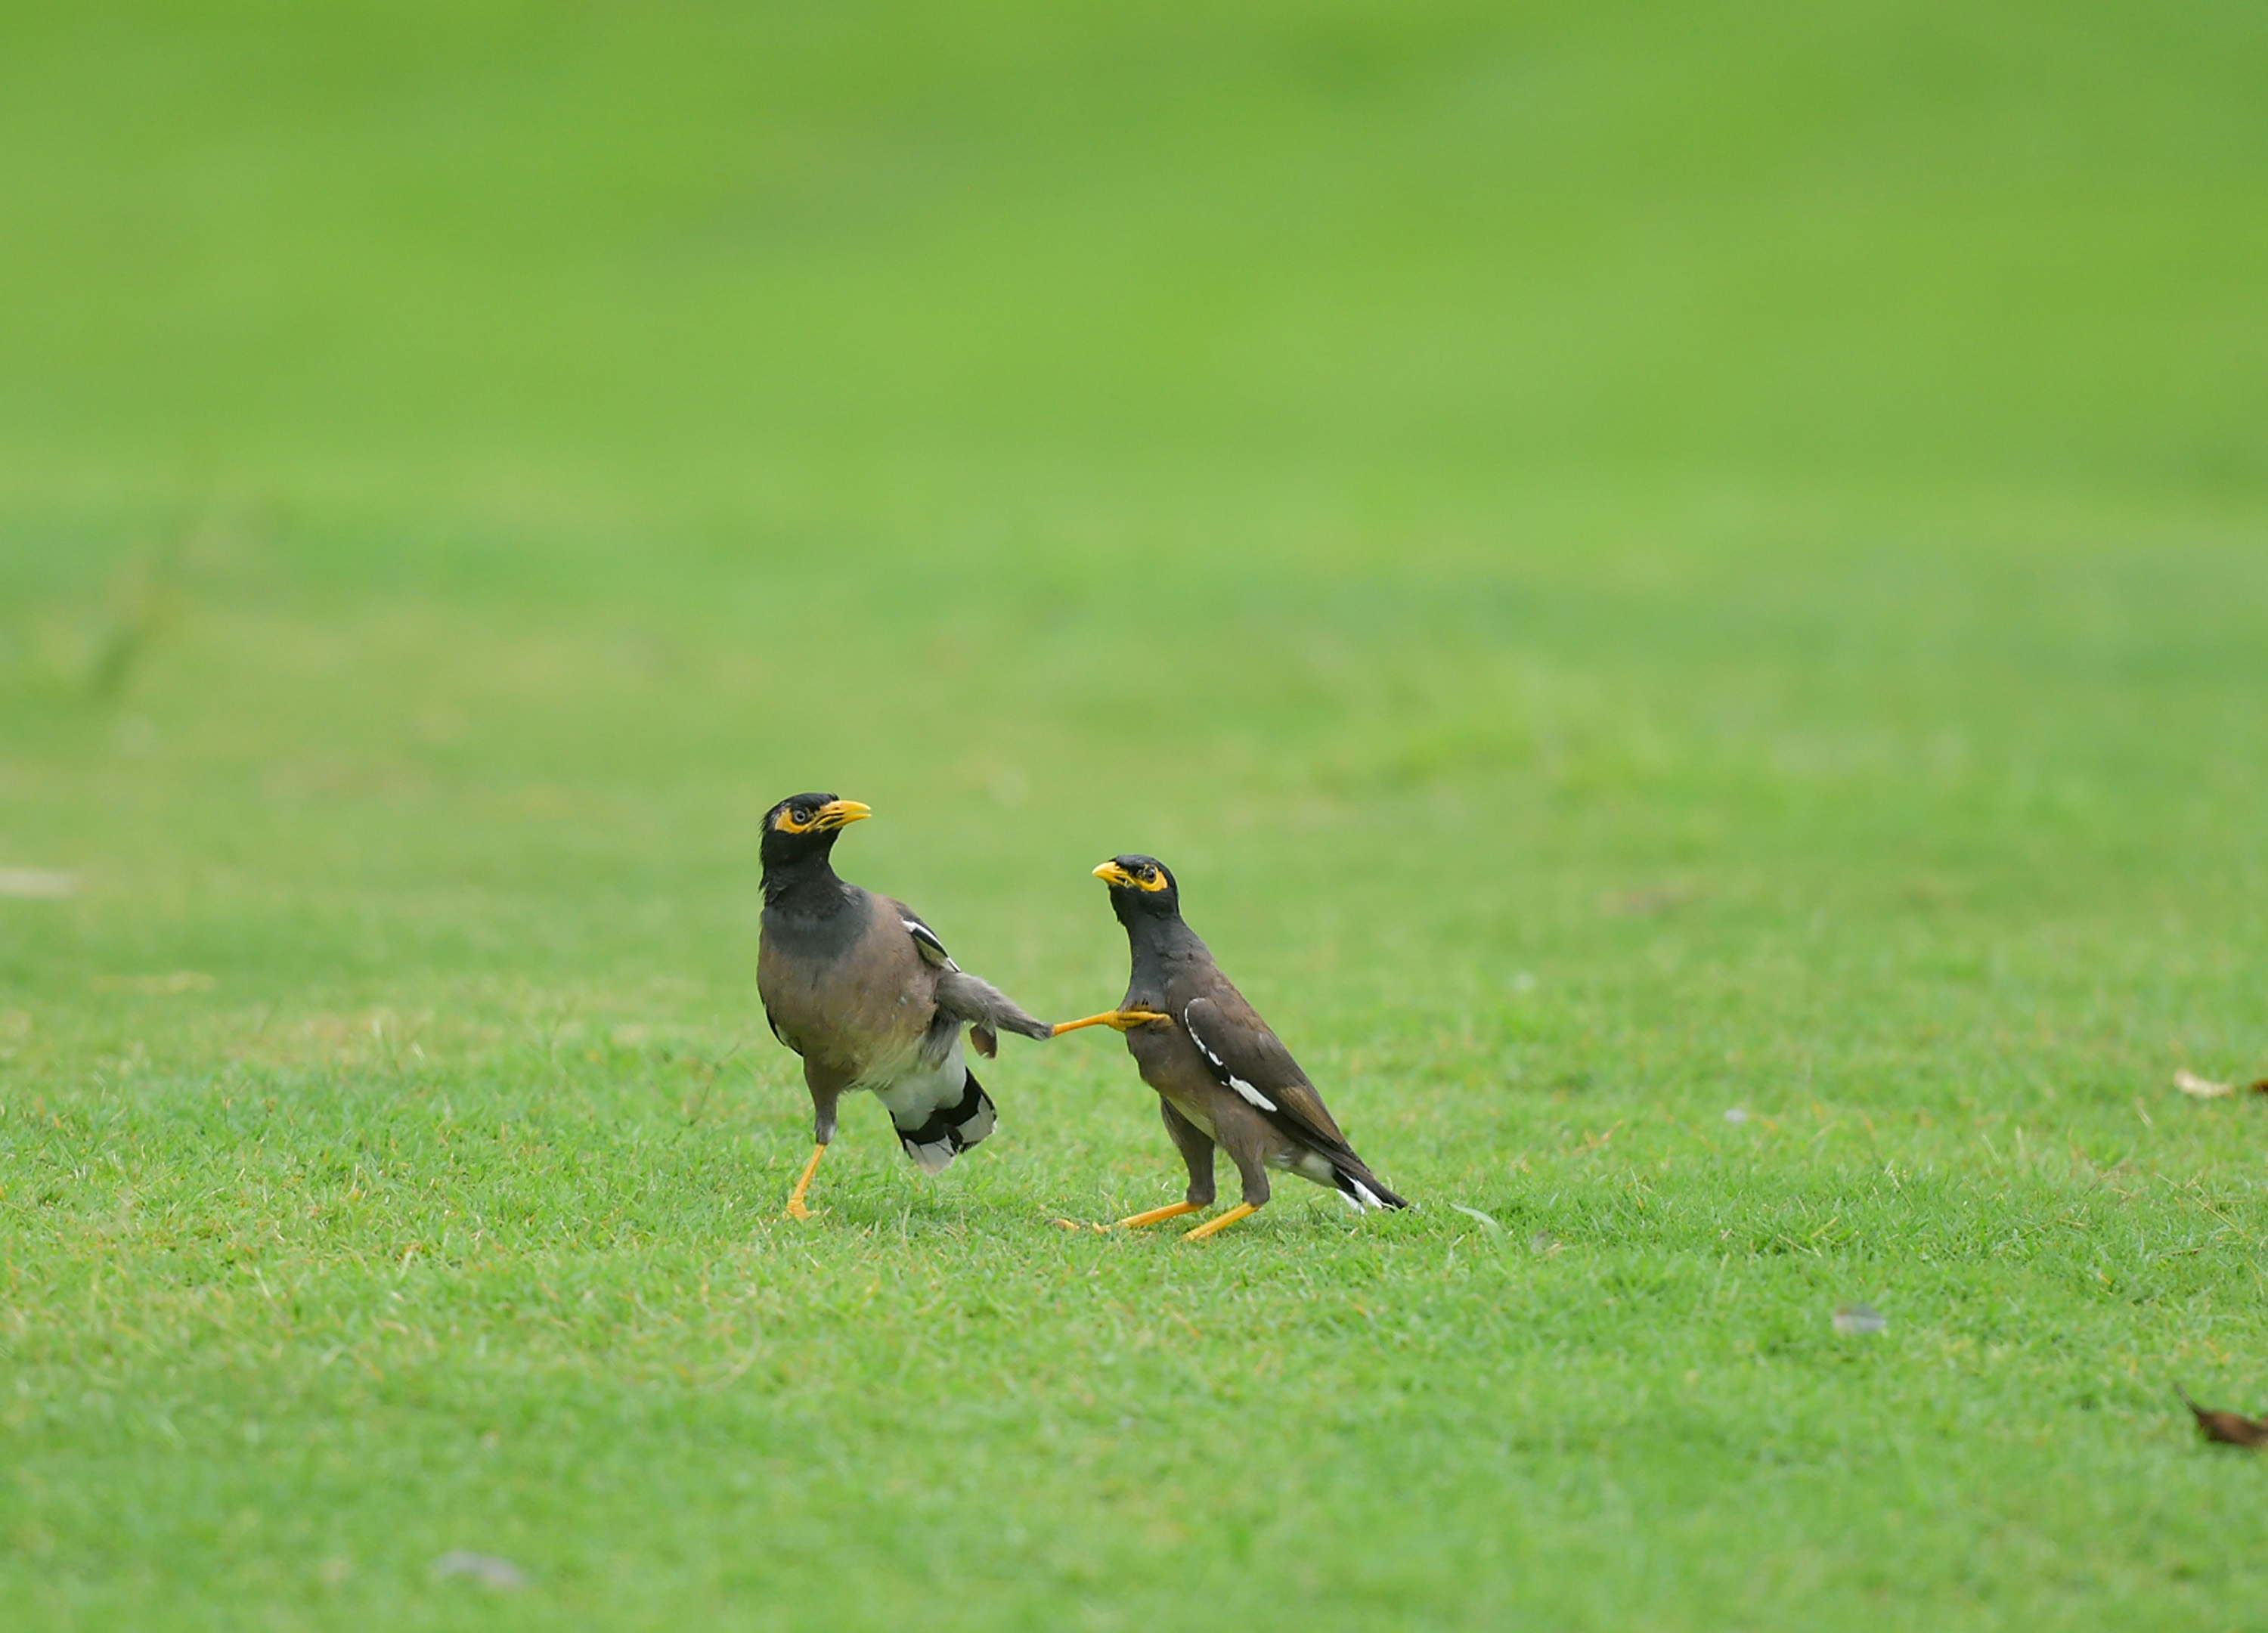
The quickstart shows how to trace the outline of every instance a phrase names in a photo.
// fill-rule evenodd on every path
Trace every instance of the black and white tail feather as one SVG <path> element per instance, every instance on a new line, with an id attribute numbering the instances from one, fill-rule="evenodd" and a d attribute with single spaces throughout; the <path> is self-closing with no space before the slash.
<path id="1" fill-rule="evenodd" d="M 1332 1175 L 1337 1195 L 1358 1215 L 1368 1210 L 1402 1210 L 1414 1205 L 1391 1190 L 1365 1167 L 1332 1160 Z"/>
<path id="2" fill-rule="evenodd" d="M 939 1098 L 927 1107 L 911 1105 L 892 1112 L 893 1122 L 906 1154 L 927 1173 L 940 1173 L 963 1151 L 986 1138 L 997 1128 L 997 1108 L 973 1072 L 968 1070 L 961 1056 L 961 1028 L 966 1025 L 976 1052 L 990 1059 L 996 1053 L 998 1032 L 1005 1030 L 1040 1040 L 1052 1036 L 1052 1027 L 1027 1014 L 993 985 L 961 969 L 933 931 L 912 914 L 901 908 L 901 919 L 924 961 L 940 972 L 934 990 L 936 1014 L 920 1046 L 922 1060 L 949 1080 L 954 1069 L 961 1074 L 958 1097 Z"/>
<path id="3" fill-rule="evenodd" d="M 909 1158 L 924 1172 L 932 1174 L 942 1172 L 961 1151 L 986 1138 L 997 1126 L 997 1109 L 973 1072 L 964 1071 L 963 1092 L 957 1103 L 938 1106 L 922 1121 L 909 1127 L 893 1113 L 894 1127 Z"/>

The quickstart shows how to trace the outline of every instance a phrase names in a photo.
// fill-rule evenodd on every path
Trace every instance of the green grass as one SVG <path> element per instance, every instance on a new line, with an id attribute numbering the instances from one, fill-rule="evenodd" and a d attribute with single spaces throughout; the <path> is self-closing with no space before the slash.
<path id="1" fill-rule="evenodd" d="M 75 896 L 0 901 L 0 1618 L 19 1628 L 1599 1628 L 2268 1627 L 2257 1460 L 2200 1446 L 2171 1394 L 2268 1407 L 2264 1103 L 2184 1100 L 2171 1073 L 2267 1074 L 2268 115 L 2257 7 L 1040 7 L 101 6 L 9 14 L 0 79 L 0 865 L 76 871 Z M 781 793 L 817 785 L 876 806 L 839 852 L 846 873 L 917 903 L 966 963 L 1051 1016 L 1114 1001 L 1125 952 L 1088 866 L 1128 848 L 1172 862 L 1195 922 L 1417 1213 L 1356 1222 L 1304 1185 L 1211 1244 L 1058 1231 L 1170 1197 L 1179 1166 L 1115 1038 L 1003 1044 L 1000 1134 L 937 1182 L 907 1166 L 871 1102 L 851 1105 L 806 1225 L 777 1216 L 807 1142 L 807 1102 L 755 1002 L 755 819 Z M 431 1573 L 452 1548 L 515 1561 L 516 1592 Z M 1830 1325 L 1858 1299 L 1889 1318 L 1873 1337 Z"/>

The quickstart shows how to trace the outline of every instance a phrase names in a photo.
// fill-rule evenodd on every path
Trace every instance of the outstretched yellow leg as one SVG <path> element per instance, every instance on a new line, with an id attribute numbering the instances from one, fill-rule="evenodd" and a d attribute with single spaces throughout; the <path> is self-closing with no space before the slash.
<path id="1" fill-rule="evenodd" d="M 1115 1228 L 1128 1229 L 1145 1226 L 1200 1210 L 1203 1205 L 1184 1201 L 1138 1213 L 1118 1221 Z"/>
<path id="2" fill-rule="evenodd" d="M 800 1220 L 813 1217 L 813 1210 L 806 1206 L 804 1198 L 827 1149 L 824 1144 L 816 1146 L 788 1198 L 784 1210 L 786 1217 Z"/>
<path id="3" fill-rule="evenodd" d="M 1184 1240 L 1195 1240 L 1207 1238 L 1247 1217 L 1258 1211 L 1257 1206 L 1250 1203 L 1241 1203 L 1234 1208 L 1185 1233 Z"/>
<path id="4" fill-rule="evenodd" d="M 1108 1011 L 1077 1020 L 1056 1024 L 1051 1029 L 1051 1035 L 1059 1035 L 1071 1031 L 1098 1025 L 1107 1026 L 1122 1032 L 1135 1025 L 1170 1021 L 1171 1016 L 1153 1011 L 1138 1009 Z"/>

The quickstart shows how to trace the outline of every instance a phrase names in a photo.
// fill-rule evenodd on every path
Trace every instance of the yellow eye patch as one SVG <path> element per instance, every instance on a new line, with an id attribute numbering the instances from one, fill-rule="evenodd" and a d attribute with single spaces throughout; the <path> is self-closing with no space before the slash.
<path id="1" fill-rule="evenodd" d="M 795 807 L 790 806 L 780 811 L 774 820 L 773 827 L 778 831 L 792 834 L 832 830 L 871 815 L 871 808 L 858 801 L 836 799 L 809 811 L 808 815 L 799 820 Z"/>
<path id="2" fill-rule="evenodd" d="M 1115 885 L 1129 886 L 1152 894 L 1169 888 L 1170 879 L 1161 868 L 1145 867 L 1138 872 L 1126 869 L 1114 860 L 1099 865 L 1092 871 L 1094 875 Z"/>

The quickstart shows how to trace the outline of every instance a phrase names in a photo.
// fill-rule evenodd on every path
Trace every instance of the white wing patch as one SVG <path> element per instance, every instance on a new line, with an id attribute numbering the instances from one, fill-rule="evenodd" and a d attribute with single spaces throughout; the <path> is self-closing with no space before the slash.
<path id="1" fill-rule="evenodd" d="M 1219 1055 L 1214 1052 L 1197 1032 L 1189 1012 L 1195 1006 L 1193 1001 L 1185 1008 L 1182 1019 L 1185 1028 L 1207 1059 L 1229 1086 L 1248 1103 L 1264 1111 L 1273 1112 L 1278 1109 L 1276 1104 L 1252 1085 L 1235 1076 Z"/>
<path id="2" fill-rule="evenodd" d="M 941 941 L 925 924 L 912 917 L 902 917 L 902 923 L 916 942 L 923 958 L 932 965 L 958 974 L 959 967 L 947 952 Z"/>

